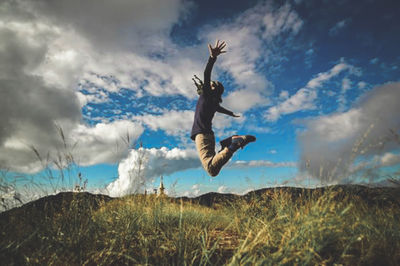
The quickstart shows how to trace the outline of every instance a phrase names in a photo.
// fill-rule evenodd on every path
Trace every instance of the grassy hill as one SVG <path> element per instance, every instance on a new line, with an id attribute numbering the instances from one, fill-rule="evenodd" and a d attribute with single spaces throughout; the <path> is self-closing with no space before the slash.
<path id="1" fill-rule="evenodd" d="M 400 188 L 372 188 L 350 185 L 311 189 L 286 187 L 257 190 L 242 196 L 230 194 L 209 193 L 196 198 L 157 198 L 153 195 L 133 195 L 115 199 L 104 195 L 66 192 L 46 197 L 0 214 L 1 237 L 0 244 L 0 260 L 3 265 L 41 265 L 45 264 L 96 265 L 142 264 L 161 265 L 171 265 L 194 264 L 198 265 L 243 264 L 326 264 L 365 265 L 400 265 Z"/>

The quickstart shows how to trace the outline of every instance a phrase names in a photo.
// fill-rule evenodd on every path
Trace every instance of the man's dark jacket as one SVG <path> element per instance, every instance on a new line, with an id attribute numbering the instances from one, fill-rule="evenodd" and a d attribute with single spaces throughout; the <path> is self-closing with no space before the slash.
<path id="1" fill-rule="evenodd" d="M 215 92 L 213 92 L 210 85 L 211 77 L 211 72 L 214 64 L 217 58 L 209 57 L 204 73 L 204 79 L 203 92 L 200 96 L 197 103 L 196 108 L 191 134 L 191 139 L 195 140 L 196 135 L 201 133 L 204 134 L 215 134 L 212 130 L 212 120 L 214 116 L 215 112 L 218 112 L 233 116 L 233 112 L 230 111 L 220 106 L 219 101 L 219 96 L 215 95 Z"/>

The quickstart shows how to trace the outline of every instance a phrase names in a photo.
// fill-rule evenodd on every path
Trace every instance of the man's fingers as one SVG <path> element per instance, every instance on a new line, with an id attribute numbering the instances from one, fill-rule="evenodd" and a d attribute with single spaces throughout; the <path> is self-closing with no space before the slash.
<path id="1" fill-rule="evenodd" d="M 221 46 L 220 45 L 219 49 L 222 50 L 226 47 L 226 44 L 225 44 Z"/>
<path id="2" fill-rule="evenodd" d="M 220 53 L 226 53 L 226 51 L 220 51 Z"/>
<path id="3" fill-rule="evenodd" d="M 217 38 L 215 47 L 218 47 L 219 45 L 220 39 L 219 41 Z"/>
<path id="4" fill-rule="evenodd" d="M 213 52 L 211 51 L 213 50 L 211 44 L 208 44 L 208 47 L 210 55 L 212 55 Z"/>

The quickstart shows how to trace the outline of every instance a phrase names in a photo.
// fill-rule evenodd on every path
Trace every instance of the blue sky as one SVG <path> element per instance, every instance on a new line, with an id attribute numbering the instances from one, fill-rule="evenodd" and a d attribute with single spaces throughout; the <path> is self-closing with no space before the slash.
<path id="1" fill-rule="evenodd" d="M 389 176 L 398 176 L 400 120 L 397 115 L 400 86 L 399 19 L 400 4 L 395 1 L 178 1 L 121 1 L 110 4 L 93 1 L 59 1 L 52 3 L 45 1 L 6 1 L 1 4 L 0 21 L 1 89 L 3 93 L 0 138 L 0 168 L 14 173 L 41 176 L 45 162 L 54 168 L 59 154 L 71 154 L 77 162 L 73 174 L 80 172 L 88 179 L 90 188 L 94 191 L 119 195 L 157 187 L 161 174 L 171 195 L 195 196 L 210 191 L 241 193 L 263 187 L 281 185 L 305 186 L 346 182 L 380 182 Z M 208 57 L 207 43 L 214 43 L 217 38 L 227 42 L 227 53 L 220 56 L 215 65 L 212 78 L 226 85 L 222 105 L 242 116 L 233 118 L 217 114 L 213 124 L 217 140 L 235 134 L 252 134 L 257 136 L 257 142 L 236 153 L 218 177 L 210 178 L 200 166 L 194 144 L 189 138 L 197 97 L 191 78 L 195 74 L 201 77 Z M 44 159 L 41 163 L 32 151 L 33 146 Z M 60 137 L 59 128 L 63 130 L 66 146 Z"/>

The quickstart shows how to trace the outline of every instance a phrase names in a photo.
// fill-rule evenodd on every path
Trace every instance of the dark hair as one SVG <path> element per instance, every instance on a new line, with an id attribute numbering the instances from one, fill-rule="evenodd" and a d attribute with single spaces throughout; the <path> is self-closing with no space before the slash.
<path id="1" fill-rule="evenodd" d="M 222 102 L 222 98 L 221 97 L 224 91 L 224 87 L 221 82 L 217 81 L 211 81 L 211 83 L 215 88 L 215 93 L 218 97 L 218 99 L 220 103 Z M 194 76 L 192 79 L 197 89 L 198 96 L 199 94 L 200 96 L 203 92 L 203 88 L 204 84 L 202 80 L 200 79 L 195 75 Z"/>
<path id="2" fill-rule="evenodd" d="M 203 93 L 203 86 L 204 84 L 202 80 L 200 79 L 195 75 L 194 74 L 194 78 L 192 78 L 193 81 L 197 89 L 197 94 L 200 95 Z"/>

